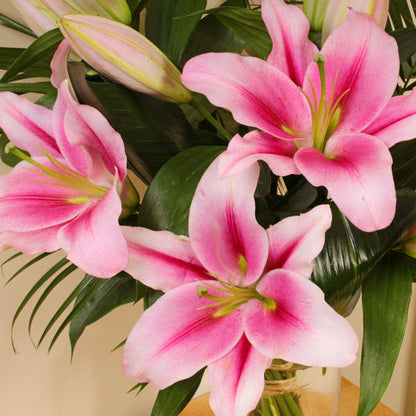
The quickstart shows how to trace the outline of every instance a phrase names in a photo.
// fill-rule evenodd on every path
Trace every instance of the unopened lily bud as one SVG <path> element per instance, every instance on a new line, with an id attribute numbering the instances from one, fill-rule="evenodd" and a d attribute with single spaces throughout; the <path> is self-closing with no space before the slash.
<path id="1" fill-rule="evenodd" d="M 63 34 L 70 44 L 73 50 L 92 67 L 105 76 L 134 90 L 148 94 L 166 101 L 178 103 L 187 103 L 191 101 L 191 95 L 189 91 L 182 83 L 180 79 L 180 72 L 170 60 L 151 42 L 141 34 L 128 26 L 105 18 L 85 15 L 72 15 L 63 17 L 59 25 Z"/>
<path id="2" fill-rule="evenodd" d="M 122 204 L 122 211 L 120 217 L 120 219 L 126 218 L 134 212 L 138 207 L 140 200 L 139 194 L 127 175 L 122 184 L 120 183 L 121 188 L 119 194 L 120 199 Z"/>
<path id="3" fill-rule="evenodd" d="M 309 21 L 311 30 L 317 32 L 321 32 L 323 28 L 324 19 L 325 17 L 328 5 L 330 2 L 330 0 L 304 0 L 303 5 L 303 10 Z M 342 2 L 341 0 L 338 1 Z"/>
<path id="4" fill-rule="evenodd" d="M 131 22 L 131 13 L 126 0 L 12 0 L 12 2 L 22 15 L 28 25 L 33 31 L 38 36 L 57 27 L 57 23 L 64 15 L 78 13 L 101 16 L 128 24 Z"/>
<path id="5" fill-rule="evenodd" d="M 380 25 L 383 29 L 385 27 L 387 20 L 389 8 L 389 0 L 330 0 L 327 8 L 322 31 L 322 41 L 324 42 L 329 35 L 335 28 L 337 26 L 342 23 L 346 16 L 348 8 L 350 8 L 358 12 L 366 13 L 372 16 L 376 23 Z"/>

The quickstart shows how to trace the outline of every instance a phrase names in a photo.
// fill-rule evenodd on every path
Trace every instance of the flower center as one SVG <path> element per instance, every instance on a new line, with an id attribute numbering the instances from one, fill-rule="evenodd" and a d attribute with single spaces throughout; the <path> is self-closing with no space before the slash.
<path id="1" fill-rule="evenodd" d="M 248 287 L 244 288 L 233 285 L 230 280 L 228 283 L 220 281 L 217 277 L 217 281 L 221 284 L 221 287 L 217 287 L 206 282 L 203 282 L 203 286 L 197 286 L 197 291 L 198 297 L 203 297 L 212 300 L 213 303 L 204 306 L 200 309 L 211 308 L 217 308 L 212 317 L 221 317 L 230 313 L 245 303 L 252 299 L 256 299 L 262 302 L 267 309 L 275 310 L 277 306 L 276 302 L 272 299 L 267 298 L 259 294 L 254 287 Z M 210 288 L 225 294 L 224 296 L 215 295 L 209 292 Z"/>
<path id="2" fill-rule="evenodd" d="M 68 202 L 75 204 L 81 204 L 86 202 L 93 198 L 98 199 L 102 199 L 109 189 L 109 188 L 103 186 L 99 186 L 92 183 L 84 176 L 66 166 L 55 158 L 43 148 L 40 149 L 42 154 L 50 161 L 54 169 L 49 168 L 34 160 L 23 152 L 15 147 L 13 143 L 9 143 L 5 149 L 6 153 L 11 153 L 39 169 L 34 169 L 24 168 L 39 175 L 47 178 L 46 180 L 26 179 L 30 181 L 68 188 L 79 191 L 81 195 L 68 199 Z"/>
<path id="3" fill-rule="evenodd" d="M 337 126 L 341 116 L 341 111 L 340 102 L 349 91 L 349 89 L 347 90 L 334 102 L 334 96 L 338 73 L 336 74 L 329 100 L 328 102 L 325 97 L 326 91 L 325 59 L 325 56 L 321 54 L 317 54 L 314 58 L 314 62 L 317 63 L 319 70 L 321 85 L 321 90 L 319 103 L 318 103 L 316 91 L 310 79 L 308 78 L 311 88 L 313 96 L 313 102 L 303 90 L 301 90 L 306 98 L 311 111 L 312 121 L 312 130 L 313 146 L 322 152 L 324 152 L 327 141 Z"/>

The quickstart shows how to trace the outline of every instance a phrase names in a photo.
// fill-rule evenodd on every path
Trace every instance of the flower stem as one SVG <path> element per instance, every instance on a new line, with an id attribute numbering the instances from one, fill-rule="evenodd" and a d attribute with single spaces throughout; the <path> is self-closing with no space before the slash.
<path id="1" fill-rule="evenodd" d="M 230 133 L 215 119 L 195 97 L 193 97 L 191 102 L 190 103 L 193 107 L 199 111 L 213 126 L 218 130 L 227 142 L 229 142 L 230 141 L 232 137 Z"/>

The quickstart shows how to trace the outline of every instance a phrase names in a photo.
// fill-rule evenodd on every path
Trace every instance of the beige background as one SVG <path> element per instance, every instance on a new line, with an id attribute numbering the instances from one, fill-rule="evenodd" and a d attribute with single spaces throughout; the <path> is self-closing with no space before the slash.
<path id="1" fill-rule="evenodd" d="M 121 368 L 121 350 L 110 352 L 119 342 L 125 339 L 140 314 L 140 305 L 122 307 L 87 329 L 79 341 L 72 364 L 70 362 L 70 347 L 66 331 L 60 338 L 51 352 L 47 353 L 48 338 L 38 351 L 34 348 L 27 334 L 28 311 L 33 308 L 34 302 L 30 303 L 16 324 L 15 340 L 19 355 L 13 353 L 10 341 L 10 327 L 14 313 L 23 298 L 44 271 L 49 268 L 47 261 L 19 276 L 10 284 L 0 289 L 0 416 L 149 416 L 155 392 L 150 386 L 136 398 L 134 393 L 125 393 L 134 385 L 134 381 L 125 378 Z M 402 416 L 415 416 L 416 381 L 412 371 L 415 367 L 416 348 L 415 313 L 415 302 L 413 300 L 407 334 L 392 381 L 382 401 Z M 45 324 L 82 276 L 78 273 L 68 278 L 44 304 L 34 325 L 33 334 L 37 340 Z M 0 26 L 0 46 L 26 46 L 32 39 Z M 359 376 L 359 362 L 343 370 L 344 375 L 358 385 Z M 18 15 L 8 0 L 0 0 L 0 13 L 19 19 Z M 359 306 L 350 317 L 350 321 L 361 337 L 361 310 Z M 20 262 L 16 261 L 4 267 L 2 279 L 3 284 L 18 267 Z M 206 379 L 200 392 L 208 390 Z M 6 259 L 10 253 L 1 253 L 1 259 Z M 56 253 L 53 259 L 61 258 L 62 254 Z"/>

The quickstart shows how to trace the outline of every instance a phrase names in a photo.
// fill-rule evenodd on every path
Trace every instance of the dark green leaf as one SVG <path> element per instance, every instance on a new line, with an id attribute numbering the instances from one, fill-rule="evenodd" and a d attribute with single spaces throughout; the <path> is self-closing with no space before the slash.
<path id="1" fill-rule="evenodd" d="M 395 183 L 397 188 L 408 187 L 416 190 L 416 139 L 399 143 L 394 146 L 390 149 L 393 157 L 393 172 Z"/>
<path id="2" fill-rule="evenodd" d="M 189 147 L 201 144 L 207 144 L 218 143 L 219 139 L 210 133 L 193 129 L 178 106 L 129 90 L 125 87 L 107 82 L 89 82 L 89 86 L 96 95 L 102 106 L 105 113 L 113 127 L 122 135 L 129 160 L 139 175 L 145 182 L 150 183 L 152 178 L 164 163 L 176 154 Z"/>
<path id="3" fill-rule="evenodd" d="M 406 61 L 416 53 L 416 28 L 403 28 L 390 33 L 396 40 L 398 44 L 399 48 L 400 61 L 401 63 Z"/>
<path id="4" fill-rule="evenodd" d="M 0 14 L 0 25 L 10 28 L 33 37 L 37 37 L 36 36 L 30 29 L 25 26 L 6 16 L 2 14 Z"/>
<path id="5" fill-rule="evenodd" d="M 201 370 L 193 376 L 185 380 L 180 381 L 165 389 L 160 391 L 157 397 L 152 410 L 151 416 L 177 416 L 187 405 L 194 395 L 199 386 L 205 369 Z"/>
<path id="6" fill-rule="evenodd" d="M 214 15 L 226 26 L 231 30 L 240 38 L 245 41 L 256 54 L 262 59 L 266 59 L 272 48 L 272 42 L 265 25 L 261 17 L 261 13 L 259 11 L 246 9 L 237 7 L 219 7 L 206 11 L 209 13 Z"/>
<path id="7" fill-rule="evenodd" d="M 208 15 L 200 21 L 190 38 L 182 58 L 181 68 L 190 58 L 208 52 L 228 52 L 241 53 L 246 43 L 213 15 Z M 229 0 L 224 4 L 230 6 L 240 2 L 240 0 Z"/>
<path id="8" fill-rule="evenodd" d="M 46 81 L 44 82 L 22 83 L 18 82 L 14 83 L 0 83 L 0 91 L 8 91 L 19 94 L 30 93 L 48 94 L 55 90 L 51 83 Z"/>
<path id="9" fill-rule="evenodd" d="M 140 226 L 141 225 L 154 230 L 169 230 L 177 234 L 187 234 L 189 208 L 197 185 L 202 175 L 210 164 L 226 148 L 222 146 L 199 146 L 185 151 L 169 160 L 160 170 L 151 183 L 146 193 L 140 210 L 139 219 Z"/>
<path id="10" fill-rule="evenodd" d="M 181 62 L 181 57 L 189 38 L 199 21 L 202 13 L 195 14 L 191 16 L 186 16 L 195 12 L 205 9 L 206 5 L 206 0 L 170 0 L 167 2 L 164 0 L 152 0 L 147 3 L 146 24 L 145 23 L 146 32 L 146 36 L 156 45 L 177 65 Z"/>
<path id="11" fill-rule="evenodd" d="M 364 330 L 360 384 L 360 401 L 358 416 L 368 416 L 380 400 L 388 385 L 399 353 L 406 327 L 408 311 L 412 292 L 412 273 L 406 262 L 406 256 L 400 253 L 390 252 L 372 271 L 363 285 L 363 302 Z"/>
<path id="12" fill-rule="evenodd" d="M 61 41 L 62 41 L 63 37 L 58 28 L 46 33 L 34 41 L 17 59 L 4 74 L 0 81 L 5 82 L 11 81 L 17 79 L 18 74 L 26 70 L 40 61 L 45 59 L 45 55 L 49 60 Z"/>
<path id="13" fill-rule="evenodd" d="M 366 233 L 357 229 L 334 207 L 333 212 L 333 219 L 331 228 L 327 231 L 324 248 L 320 254 L 315 260 L 315 265 L 312 280 L 320 286 L 325 293 L 327 302 L 342 315 L 348 315 L 352 310 L 359 296 L 362 282 L 371 270 L 384 255 L 397 244 L 402 235 L 416 223 L 416 194 L 408 190 L 399 190 L 398 196 L 397 212 L 392 224 L 386 229 L 371 233 Z"/>
<path id="14" fill-rule="evenodd" d="M 72 317 L 69 330 L 69 336 L 73 353 L 77 341 L 86 327 L 104 316 L 117 307 L 125 304 L 134 302 L 143 297 L 147 290 L 147 288 L 123 272 L 118 275 L 106 280 L 96 278 L 91 281 L 84 291 L 79 294 L 74 307 L 77 307 L 80 302 L 84 302 L 84 306 Z M 140 284 L 139 294 L 137 292 L 136 283 Z M 98 286 L 98 290 L 92 290 Z"/>
<path id="15" fill-rule="evenodd" d="M 20 55 L 24 52 L 24 48 L 13 48 L 1 47 L 0 50 L 0 69 L 5 70 L 7 70 Z"/>

